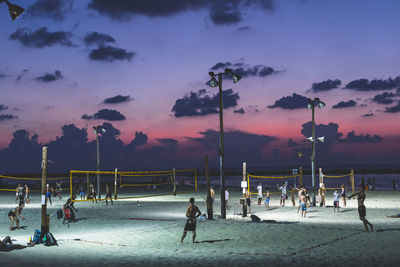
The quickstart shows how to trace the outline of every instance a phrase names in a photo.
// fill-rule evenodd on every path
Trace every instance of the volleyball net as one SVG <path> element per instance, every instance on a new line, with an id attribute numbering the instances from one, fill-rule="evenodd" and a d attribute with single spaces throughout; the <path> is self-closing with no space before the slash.
<path id="1" fill-rule="evenodd" d="M 36 177 L 26 177 L 12 176 L 0 175 L 0 191 L 17 191 L 16 187 L 19 185 L 23 186 L 27 185 L 29 189 L 30 192 L 40 192 L 41 190 L 41 184 L 42 178 Z M 46 178 L 48 186 L 55 188 L 54 184 L 57 182 L 64 184 L 69 184 L 69 177 L 65 176 L 66 177 L 54 177 Z"/>
<path id="2" fill-rule="evenodd" d="M 90 171 L 70 170 L 70 196 L 74 193 L 77 196 L 75 201 L 82 201 L 105 200 L 107 192 L 112 195 L 112 199 L 123 199 L 140 198 L 181 194 L 188 193 L 197 191 L 197 174 L 196 169 L 190 169 L 150 171 L 118 171 L 117 169 L 114 171 Z M 97 184 L 97 180 L 99 180 L 101 199 L 98 198 Z M 85 197 L 81 199 L 79 197 L 83 190 Z"/>
<path id="3" fill-rule="evenodd" d="M 268 176 L 254 175 L 247 172 L 247 187 L 251 195 L 258 194 L 257 187 L 261 184 L 264 195 L 267 187 L 271 194 L 277 194 L 281 192 L 277 189 L 285 183 L 287 187 L 287 192 L 291 192 L 290 187 L 292 184 L 295 188 L 298 182 L 297 179 L 303 176 L 299 174 L 284 176 Z"/>
<path id="4" fill-rule="evenodd" d="M 322 169 L 319 170 L 320 184 L 320 188 L 322 183 L 324 183 L 326 189 L 329 190 L 340 190 L 342 184 L 347 188 L 351 187 L 352 189 L 352 193 L 355 193 L 354 176 L 354 172 L 352 169 L 349 173 L 341 175 L 327 175 L 323 173 Z"/>

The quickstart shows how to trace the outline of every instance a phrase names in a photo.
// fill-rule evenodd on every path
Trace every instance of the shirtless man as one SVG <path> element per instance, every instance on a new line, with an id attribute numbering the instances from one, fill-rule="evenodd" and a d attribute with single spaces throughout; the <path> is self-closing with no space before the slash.
<path id="1" fill-rule="evenodd" d="M 301 209 L 302 213 L 301 211 L 301 216 L 304 218 L 306 218 L 307 205 L 306 203 L 307 199 L 306 201 L 306 195 L 304 191 L 302 191 L 300 197 L 300 205 Z"/>
<path id="2" fill-rule="evenodd" d="M 21 203 L 20 205 L 13 210 L 9 211 L 8 216 L 11 222 L 9 228 L 11 232 L 14 229 L 12 228 L 15 220 L 16 223 L 16 229 L 20 229 L 19 226 L 19 221 L 18 217 L 20 217 L 22 221 L 25 219 L 22 215 L 22 210 L 24 207 L 24 203 Z"/>
<path id="3" fill-rule="evenodd" d="M 300 189 L 296 188 L 293 188 L 298 191 L 299 204 L 298 209 L 298 213 L 299 213 L 301 206 L 301 202 L 300 198 L 302 194 L 302 192 L 305 192 L 305 187 L 303 186 L 302 185 Z"/>
<path id="4" fill-rule="evenodd" d="M 196 232 L 196 220 L 201 214 L 200 210 L 199 209 L 194 203 L 195 200 L 192 196 L 190 199 L 190 204 L 187 209 L 186 216 L 188 218 L 185 226 L 183 234 L 182 233 L 181 243 L 183 243 L 183 241 L 187 233 L 187 231 L 192 231 L 193 233 L 192 241 L 193 243 L 195 242 Z"/>
<path id="5" fill-rule="evenodd" d="M 321 198 L 320 207 L 324 207 L 325 206 L 325 202 L 326 190 L 324 183 L 321 183 L 321 187 L 319 188 L 318 193 L 319 194 Z"/>
<path id="6" fill-rule="evenodd" d="M 211 200 L 210 204 L 212 208 L 215 198 L 215 192 L 213 188 L 214 187 L 210 187 L 210 192 Z"/>
<path id="7" fill-rule="evenodd" d="M 245 195 L 247 208 L 249 213 L 251 214 L 251 194 L 248 188 L 245 191 Z"/>
<path id="8" fill-rule="evenodd" d="M 373 231 L 373 224 L 366 220 L 366 209 L 364 205 L 365 197 L 366 199 L 365 191 L 365 187 L 362 185 L 361 184 L 359 191 L 360 192 L 355 193 L 348 197 L 348 199 L 350 199 L 355 196 L 357 196 L 358 204 L 359 219 L 363 222 L 365 229 L 366 233 L 367 232 L 369 231 L 367 226 L 369 225 L 371 229 L 372 233 Z"/>

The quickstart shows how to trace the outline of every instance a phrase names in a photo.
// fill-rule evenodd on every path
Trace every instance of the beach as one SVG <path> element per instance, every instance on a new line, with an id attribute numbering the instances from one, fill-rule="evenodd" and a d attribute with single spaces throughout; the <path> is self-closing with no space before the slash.
<path id="1" fill-rule="evenodd" d="M 332 192 L 328 191 L 326 202 L 329 207 L 308 207 L 307 218 L 302 218 L 297 212 L 297 207 L 293 207 L 289 197 L 284 208 L 279 206 L 279 194 L 272 194 L 270 205 L 271 211 L 266 211 L 264 205 L 258 205 L 255 196 L 252 200 L 252 212 L 265 222 L 253 223 L 250 218 L 234 214 L 234 207 L 242 195 L 239 188 L 231 191 L 229 203 L 231 207 L 227 212 L 226 220 L 219 218 L 220 211 L 219 192 L 216 187 L 216 200 L 214 204 L 214 220 L 198 221 L 196 243 L 192 243 L 192 235 L 189 231 L 182 245 L 180 240 L 186 220 L 185 213 L 191 196 L 195 198 L 195 203 L 203 213 L 206 213 L 206 187 L 200 186 L 197 192 L 137 199 L 126 199 L 114 201 L 114 205 L 106 205 L 104 201 L 98 203 L 86 202 L 75 202 L 77 222 L 71 223 L 69 227 L 62 224 L 62 220 L 57 220 L 56 211 L 66 201 L 67 195 L 64 191 L 63 200 L 53 199 L 53 205 L 46 208 L 50 216 L 50 231 L 58 241 L 58 246 L 47 247 L 41 244 L 23 249 L 6 252 L 0 251 L 2 267 L 17 263 L 32 266 L 52 265 L 57 266 L 137 266 L 141 265 L 154 266 L 174 266 L 183 265 L 204 266 L 245 266 L 251 264 L 261 264 L 277 266 L 299 266 L 304 264 L 338 266 L 396 266 L 400 259 L 399 250 L 400 218 L 386 218 L 385 215 L 392 215 L 400 213 L 400 191 L 367 191 L 365 203 L 367 214 L 366 218 L 374 225 L 374 232 L 364 232 L 364 227 L 358 216 L 356 199 L 348 200 L 346 208 L 341 206 L 339 213 L 334 213 Z M 10 235 L 14 243 L 26 244 L 36 229 L 40 229 L 41 207 L 39 193 L 31 195 L 31 204 L 27 204 L 22 213 L 26 219 L 19 224 L 24 229 L 9 231 L 8 211 L 16 207 L 14 192 L 0 192 L 0 238 Z"/>

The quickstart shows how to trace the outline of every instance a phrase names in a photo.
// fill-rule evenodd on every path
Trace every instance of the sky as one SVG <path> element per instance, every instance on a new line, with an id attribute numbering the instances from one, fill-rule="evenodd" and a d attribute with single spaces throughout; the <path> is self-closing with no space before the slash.
<path id="1" fill-rule="evenodd" d="M 5 3 L 0 4 L 0 169 L 2 173 L 40 171 L 41 149 L 47 145 L 52 171 L 96 168 L 96 145 L 92 127 L 101 125 L 107 130 L 100 138 L 101 169 L 126 169 L 203 168 L 203 156 L 208 153 L 211 167 L 217 167 L 219 142 L 218 87 L 209 87 L 209 72 L 222 73 L 226 67 L 243 77 L 238 83 L 233 83 L 230 75 L 224 75 L 222 84 L 224 105 L 225 166 L 238 169 L 244 161 L 250 166 L 310 166 L 311 144 L 305 139 L 311 136 L 311 111 L 306 108 L 308 98 L 320 98 L 327 106 L 315 109 L 316 137 L 325 136 L 325 142 L 317 144 L 317 165 L 370 164 L 398 164 L 400 148 L 400 82 L 399 63 L 400 23 L 398 19 L 399 1 L 350 0 L 346 1 L 310 0 L 287 1 L 267 0 L 155 0 L 151 1 L 99 0 L 12 0 L 27 11 L 12 22 Z"/>

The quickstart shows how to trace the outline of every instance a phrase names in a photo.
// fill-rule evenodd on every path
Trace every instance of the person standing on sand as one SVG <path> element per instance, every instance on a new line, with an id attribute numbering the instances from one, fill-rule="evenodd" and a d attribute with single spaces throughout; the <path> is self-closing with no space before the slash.
<path id="1" fill-rule="evenodd" d="M 183 241 L 187 233 L 187 231 L 192 231 L 193 233 L 192 241 L 193 243 L 195 242 L 196 232 L 196 219 L 201 215 L 201 211 L 199 209 L 194 203 L 195 200 L 192 196 L 190 199 L 190 204 L 187 209 L 186 216 L 189 219 L 187 219 L 183 234 L 182 233 L 181 243 L 183 243 Z"/>
<path id="2" fill-rule="evenodd" d="M 257 191 L 258 193 L 257 195 L 258 205 L 261 205 L 262 199 L 263 198 L 262 191 L 262 186 L 261 182 L 260 182 L 257 187 Z"/>
<path id="3" fill-rule="evenodd" d="M 366 209 L 364 205 L 365 197 L 366 199 L 365 190 L 365 186 L 363 185 L 361 185 L 359 191 L 360 192 L 355 193 L 348 197 L 348 199 L 351 199 L 352 197 L 357 196 L 358 204 L 359 219 L 363 222 L 365 229 L 366 233 L 367 232 L 369 231 L 367 226 L 369 225 L 371 229 L 372 233 L 373 231 L 373 224 L 366 220 Z"/>
<path id="4" fill-rule="evenodd" d="M 62 191 L 61 183 L 62 185 L 62 183 L 57 181 L 56 183 L 55 194 L 54 192 L 54 197 L 57 197 L 58 195 L 59 199 L 62 199 L 61 193 Z"/>
<path id="5" fill-rule="evenodd" d="M 270 195 L 269 189 L 270 188 L 266 187 L 266 195 L 265 204 L 267 211 L 271 210 L 269 209 Z"/>
<path id="6" fill-rule="evenodd" d="M 112 194 L 109 184 L 106 184 L 106 198 L 105 196 L 106 205 L 108 205 L 108 203 L 107 199 L 110 199 L 111 205 L 113 205 Z"/>
<path id="7" fill-rule="evenodd" d="M 16 224 L 16 228 L 19 229 L 19 221 L 18 217 L 20 217 L 22 221 L 25 219 L 22 215 L 22 210 L 24 206 L 24 203 L 20 203 L 18 207 L 17 207 L 13 210 L 9 211 L 8 216 L 11 222 L 10 225 L 9 229 L 10 231 L 14 230 L 12 228 L 15 220 Z"/>
<path id="8" fill-rule="evenodd" d="M 304 191 L 301 192 L 300 200 L 301 213 L 301 217 L 306 218 L 307 205 L 306 202 L 306 195 Z"/>
<path id="9" fill-rule="evenodd" d="M 29 189 L 27 184 L 25 184 L 25 200 L 26 204 L 29 204 L 30 203 L 29 196 Z"/>
<path id="10" fill-rule="evenodd" d="M 302 193 L 305 189 L 304 185 L 302 185 L 299 190 L 299 188 L 293 188 L 298 191 L 298 197 L 299 201 L 298 201 L 299 203 L 298 210 L 297 212 L 298 214 L 301 207 L 301 202 L 300 198 Z"/>
<path id="11" fill-rule="evenodd" d="M 294 208 L 295 206 L 295 188 L 292 184 L 291 187 L 291 199 L 293 206 Z"/>
<path id="12" fill-rule="evenodd" d="M 226 209 L 229 209 L 229 203 L 228 205 L 229 197 L 229 192 L 227 187 L 225 187 L 225 205 Z"/>
<path id="13" fill-rule="evenodd" d="M 321 183 L 321 187 L 319 188 L 318 193 L 319 194 L 321 198 L 320 207 L 324 207 L 325 206 L 325 202 L 326 190 L 324 183 Z"/>
<path id="14" fill-rule="evenodd" d="M 287 198 L 287 193 L 286 184 L 287 183 L 283 182 L 282 186 L 279 187 L 279 184 L 277 184 L 277 187 L 280 191 L 281 189 L 281 195 L 280 204 L 283 208 L 285 205 L 285 201 Z"/>
<path id="15" fill-rule="evenodd" d="M 338 213 L 339 211 L 339 194 L 336 189 L 333 194 L 334 198 L 333 209 L 334 207 L 334 213 L 336 208 L 337 208 Z"/>
<path id="16" fill-rule="evenodd" d="M 47 184 L 46 189 L 46 202 L 47 204 L 47 200 L 48 198 L 50 202 L 50 206 L 52 206 L 52 202 L 51 198 L 52 192 L 53 191 L 51 187 L 50 188 L 49 184 Z"/>
<path id="17" fill-rule="evenodd" d="M 210 201 L 211 201 L 210 204 L 212 208 L 215 198 L 215 191 L 211 185 L 210 190 L 210 194 L 211 198 Z"/>
<path id="18" fill-rule="evenodd" d="M 249 211 L 250 214 L 251 212 L 251 194 L 248 188 L 245 190 L 245 194 L 247 207 Z"/>

